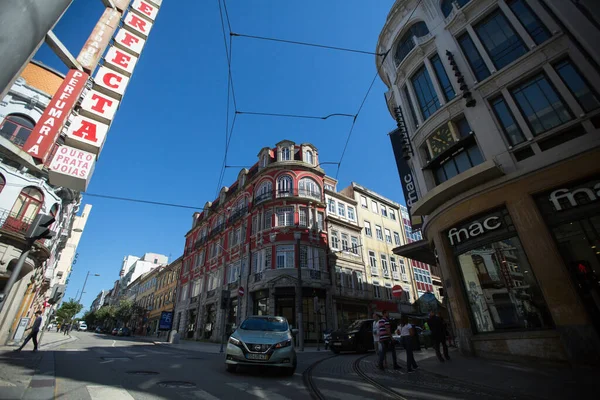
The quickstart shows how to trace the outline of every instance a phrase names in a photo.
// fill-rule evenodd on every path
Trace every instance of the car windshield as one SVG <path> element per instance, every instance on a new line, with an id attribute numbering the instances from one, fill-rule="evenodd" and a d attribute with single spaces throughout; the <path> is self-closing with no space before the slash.
<path id="1" fill-rule="evenodd" d="M 242 324 L 240 328 L 244 330 L 259 331 L 272 331 L 281 332 L 289 330 L 287 321 L 283 318 L 279 317 L 262 317 L 260 318 L 250 318 L 245 320 Z"/>
<path id="2" fill-rule="evenodd" d="M 354 322 L 349 326 L 348 326 L 347 330 L 359 330 L 361 326 L 364 322 L 364 320 L 358 320 Z"/>

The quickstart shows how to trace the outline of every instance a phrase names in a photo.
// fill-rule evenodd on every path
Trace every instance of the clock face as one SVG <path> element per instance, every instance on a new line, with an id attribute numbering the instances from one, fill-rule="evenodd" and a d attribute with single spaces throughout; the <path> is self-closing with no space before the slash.
<path id="1" fill-rule="evenodd" d="M 455 140 L 450 130 L 446 125 L 437 131 L 428 139 L 432 153 L 432 158 L 436 157 L 442 153 L 455 143 Z"/>

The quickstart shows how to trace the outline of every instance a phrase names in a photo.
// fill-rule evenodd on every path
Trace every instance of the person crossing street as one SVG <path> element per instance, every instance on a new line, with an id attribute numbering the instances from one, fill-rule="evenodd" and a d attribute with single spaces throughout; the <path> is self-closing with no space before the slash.
<path id="1" fill-rule="evenodd" d="M 33 341 L 34 347 L 33 351 L 36 352 L 38 351 L 38 345 L 37 336 L 41 327 L 42 319 L 41 315 L 43 313 L 39 310 L 35 312 L 36 318 L 32 326 L 26 330 L 32 330 L 27 336 L 22 344 L 19 348 L 14 351 L 18 352 L 22 350 L 27 343 L 31 340 Z"/>
<path id="2" fill-rule="evenodd" d="M 397 370 L 402 369 L 398 364 L 396 354 L 394 343 L 392 339 L 391 328 L 388 311 L 383 311 L 383 317 L 380 319 L 378 324 L 379 328 L 379 336 L 380 348 L 379 357 L 378 368 L 384 370 L 384 361 L 386 358 L 386 352 L 391 351 L 393 363 L 393 368 Z"/>

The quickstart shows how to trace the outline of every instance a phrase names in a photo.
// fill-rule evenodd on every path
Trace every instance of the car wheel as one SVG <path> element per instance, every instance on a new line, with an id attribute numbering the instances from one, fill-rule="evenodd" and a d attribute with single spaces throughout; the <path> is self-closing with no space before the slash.
<path id="1" fill-rule="evenodd" d="M 237 370 L 237 365 L 233 364 L 226 364 L 226 368 L 227 372 L 231 373 L 235 373 Z"/>

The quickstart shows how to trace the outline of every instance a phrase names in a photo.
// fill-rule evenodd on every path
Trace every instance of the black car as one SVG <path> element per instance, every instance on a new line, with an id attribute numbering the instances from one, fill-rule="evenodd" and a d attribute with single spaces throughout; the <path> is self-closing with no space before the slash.
<path id="1" fill-rule="evenodd" d="M 374 350 L 374 345 L 372 329 L 374 320 L 372 319 L 364 319 L 362 320 L 357 320 L 345 329 L 338 330 L 331 333 L 330 346 L 332 351 L 337 354 L 341 351 L 354 351 L 362 353 L 370 350 Z"/>

